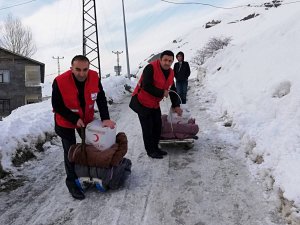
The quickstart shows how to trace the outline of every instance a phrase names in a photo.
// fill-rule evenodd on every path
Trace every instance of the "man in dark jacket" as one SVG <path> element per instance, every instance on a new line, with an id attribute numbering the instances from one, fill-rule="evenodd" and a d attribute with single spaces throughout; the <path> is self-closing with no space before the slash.
<path id="1" fill-rule="evenodd" d="M 176 86 L 177 92 L 179 95 L 182 101 L 182 104 L 186 104 L 186 99 L 188 83 L 188 78 L 190 75 L 190 68 L 188 62 L 184 61 L 184 53 L 180 51 L 180 52 L 177 53 L 176 57 L 178 61 L 174 66 L 174 70 L 176 81 Z"/>
<path id="2" fill-rule="evenodd" d="M 161 100 L 169 95 L 169 90 L 177 91 L 174 84 L 174 73 L 171 67 L 174 60 L 174 53 L 168 50 L 163 52 L 162 52 L 159 59 L 148 64 L 144 69 L 140 79 L 132 95 L 130 104 L 130 108 L 137 113 L 141 124 L 143 135 L 144 144 L 147 154 L 149 157 L 161 159 L 167 152 L 161 150 L 158 146 L 160 138 L 162 125 L 160 105 L 159 106 Z M 180 116 L 182 112 L 177 95 L 171 92 L 170 95 L 173 110 Z"/>
<path id="3" fill-rule="evenodd" d="M 68 160 L 68 152 L 71 145 L 76 144 L 75 129 L 79 132 L 81 127 L 85 127 L 88 123 L 92 121 L 94 116 L 94 104 L 96 100 L 103 126 L 107 127 L 114 128 L 115 124 L 112 120 L 110 120 L 105 93 L 102 86 L 100 79 L 96 71 L 89 70 L 90 61 L 84 55 L 77 55 L 71 60 L 71 69 L 56 77 L 52 86 L 52 105 L 55 116 L 55 131 L 61 138 L 64 151 L 64 159 L 66 174 L 67 174 L 66 183 L 69 191 L 74 198 L 81 200 L 85 198 L 84 194 L 80 191 L 75 182 L 77 178 L 74 168 L 74 164 Z"/>

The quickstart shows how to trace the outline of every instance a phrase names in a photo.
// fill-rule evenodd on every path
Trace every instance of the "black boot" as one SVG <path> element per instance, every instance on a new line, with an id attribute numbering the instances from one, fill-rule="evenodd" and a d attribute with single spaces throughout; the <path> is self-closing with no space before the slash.
<path id="1" fill-rule="evenodd" d="M 162 159 L 163 157 L 162 153 L 161 155 L 159 151 L 153 151 L 155 152 L 147 153 L 147 155 L 152 158 Z"/>
<path id="2" fill-rule="evenodd" d="M 162 150 L 162 149 L 158 147 L 157 150 L 161 155 L 164 155 L 162 156 L 169 154 L 167 152 Z"/>
<path id="3" fill-rule="evenodd" d="M 80 200 L 82 200 L 86 197 L 85 196 L 83 193 L 76 184 L 75 181 L 66 180 L 66 184 L 70 193 L 71 194 L 73 198 Z"/>

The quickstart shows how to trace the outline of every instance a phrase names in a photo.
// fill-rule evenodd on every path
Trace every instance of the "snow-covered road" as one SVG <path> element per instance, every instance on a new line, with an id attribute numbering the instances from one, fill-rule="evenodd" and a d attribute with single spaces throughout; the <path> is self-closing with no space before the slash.
<path id="1" fill-rule="evenodd" d="M 195 114 L 196 120 L 200 128 L 199 137 L 193 149 L 184 150 L 179 147 L 170 147 L 166 148 L 169 154 L 163 159 L 156 159 L 148 158 L 144 150 L 141 131 L 137 116 L 128 108 L 129 96 L 121 103 L 114 104 L 110 109 L 112 119 L 117 121 L 118 131 L 123 131 L 127 134 L 129 142 L 129 149 L 127 155 L 133 162 L 132 173 L 124 188 L 119 190 L 100 193 L 95 190 L 89 190 L 86 194 L 86 199 L 82 201 L 75 200 L 70 196 L 64 183 L 65 177 L 63 161 L 63 153 L 59 137 L 48 143 L 45 152 L 39 154 L 37 160 L 31 161 L 19 171 L 25 180 L 24 185 L 11 192 L 0 192 L 0 224 L 10 225 L 55 225 L 59 224 L 70 225 L 165 225 L 279 225 L 285 224 L 278 212 L 279 203 L 272 192 L 266 193 L 261 184 L 250 175 L 244 158 L 240 158 L 239 154 L 235 154 L 239 146 L 239 135 L 233 132 L 232 129 L 218 126 L 216 120 L 212 119 L 206 110 L 213 100 L 211 96 L 199 93 L 195 88 L 196 83 L 191 83 L 191 88 L 188 94 L 188 103 Z M 162 102 L 164 113 L 170 102 Z"/>

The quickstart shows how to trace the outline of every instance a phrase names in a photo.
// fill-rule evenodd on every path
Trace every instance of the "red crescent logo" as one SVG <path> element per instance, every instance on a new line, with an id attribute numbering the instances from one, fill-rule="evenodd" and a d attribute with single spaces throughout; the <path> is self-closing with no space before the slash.
<path id="1" fill-rule="evenodd" d="M 99 138 L 100 137 L 96 134 L 92 134 L 95 135 L 96 139 L 95 138 L 94 142 L 98 142 Z"/>

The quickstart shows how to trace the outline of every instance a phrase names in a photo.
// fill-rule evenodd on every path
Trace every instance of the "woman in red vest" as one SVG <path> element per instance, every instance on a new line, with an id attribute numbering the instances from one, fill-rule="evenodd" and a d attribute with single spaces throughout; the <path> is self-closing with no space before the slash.
<path id="1" fill-rule="evenodd" d="M 56 77 L 52 86 L 52 105 L 55 116 L 55 131 L 62 139 L 62 143 L 64 151 L 64 158 L 66 174 L 67 174 L 66 183 L 69 191 L 73 197 L 80 200 L 85 198 L 84 194 L 80 191 L 75 182 L 77 178 L 74 169 L 74 164 L 68 161 L 68 153 L 70 146 L 76 143 L 75 130 L 76 128 L 79 133 L 79 127 L 84 127 L 94 119 L 94 103 L 96 102 L 98 107 L 103 126 L 114 128 L 115 124 L 112 120 L 110 120 L 105 93 L 98 75 L 96 71 L 89 70 L 90 63 L 87 57 L 81 55 L 77 55 L 71 60 L 71 69 Z"/>
<path id="2" fill-rule="evenodd" d="M 167 152 L 161 150 L 158 145 L 160 139 L 162 123 L 161 118 L 160 102 L 164 97 L 168 97 L 170 89 L 176 91 L 174 83 L 174 73 L 171 67 L 174 60 L 174 52 L 167 50 L 160 54 L 160 59 L 152 62 L 146 66 L 136 87 L 132 95 L 131 101 L 129 105 L 131 109 L 137 113 L 141 124 L 143 135 L 144 144 L 147 154 L 149 157 L 161 159 Z M 180 107 L 179 100 L 176 94 L 170 92 L 170 96 L 172 104 L 172 108 L 181 116 L 182 111 Z"/>

